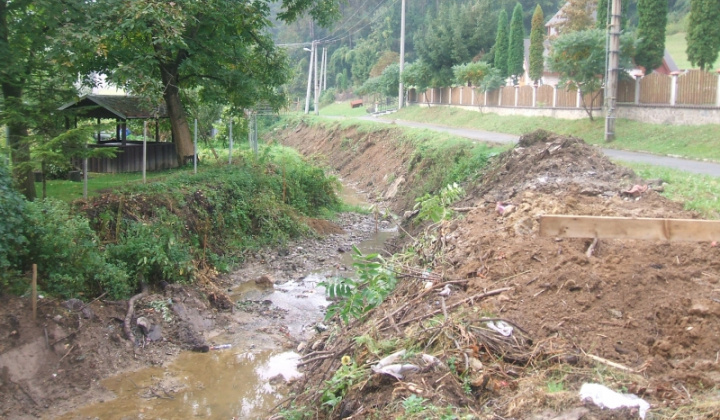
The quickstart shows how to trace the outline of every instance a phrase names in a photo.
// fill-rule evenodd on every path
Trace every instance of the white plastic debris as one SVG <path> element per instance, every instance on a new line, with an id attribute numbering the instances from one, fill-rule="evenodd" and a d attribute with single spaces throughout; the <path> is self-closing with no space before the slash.
<path id="1" fill-rule="evenodd" d="M 426 364 L 427 366 L 431 366 L 442 365 L 442 362 L 437 357 L 427 354 L 423 353 L 422 355 L 422 359 Z"/>
<path id="2" fill-rule="evenodd" d="M 488 321 L 486 324 L 488 328 L 489 328 L 499 333 L 504 336 L 508 337 L 508 336 L 512 335 L 513 330 L 512 326 L 503 321 Z"/>
<path id="3" fill-rule="evenodd" d="M 614 391 L 600 384 L 588 383 L 582 385 L 580 392 L 580 397 L 583 401 L 589 399 L 596 405 L 601 408 L 616 409 L 626 407 L 637 407 L 639 411 L 639 418 L 644 419 L 647 412 L 650 407 L 649 403 L 633 394 L 622 394 Z"/>
<path id="4" fill-rule="evenodd" d="M 406 374 L 419 371 L 419 367 L 413 364 L 400 364 L 395 362 L 405 355 L 406 351 L 404 349 L 387 356 L 379 361 L 370 368 L 376 373 L 390 375 L 398 379 L 402 379 Z"/>
<path id="5" fill-rule="evenodd" d="M 440 296 L 444 296 L 446 297 L 450 295 L 451 294 L 451 290 L 449 286 L 450 285 L 445 285 L 443 289 L 438 293 Z"/>
<path id="6" fill-rule="evenodd" d="M 403 379 L 404 375 L 415 372 L 419 371 L 421 369 L 417 366 L 412 364 L 392 364 L 377 368 L 373 367 L 373 371 L 376 373 L 388 374 L 398 379 Z"/>
<path id="7" fill-rule="evenodd" d="M 372 367 L 374 370 L 382 367 L 385 366 L 392 364 L 400 358 L 406 353 L 405 349 L 399 351 L 389 355 L 384 358 L 380 360 Z"/>

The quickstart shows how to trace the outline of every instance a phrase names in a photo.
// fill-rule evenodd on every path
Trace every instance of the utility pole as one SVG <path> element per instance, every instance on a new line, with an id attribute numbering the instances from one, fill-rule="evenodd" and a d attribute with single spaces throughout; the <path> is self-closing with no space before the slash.
<path id="1" fill-rule="evenodd" d="M 615 119 L 617 90 L 619 66 L 621 8 L 621 0 L 612 0 L 611 13 L 611 19 L 608 55 L 608 64 L 605 93 L 606 111 L 605 138 L 606 143 L 615 140 Z"/>
<path id="2" fill-rule="evenodd" d="M 327 48 L 323 48 L 322 70 L 321 74 L 322 76 L 322 85 L 321 92 L 326 90 L 327 68 Z"/>
<path id="3" fill-rule="evenodd" d="M 312 73 L 313 66 L 313 60 L 315 52 L 315 41 L 313 41 L 311 45 L 310 54 L 311 52 L 308 69 L 308 76 L 307 89 L 304 114 L 308 114 L 309 112 L 310 97 L 311 89 L 312 78 L 313 72 Z"/>
<path id="4" fill-rule="evenodd" d="M 313 41 L 314 46 L 313 49 L 315 51 L 314 56 L 314 74 L 315 78 L 314 79 L 314 111 L 315 115 L 319 115 L 319 85 L 317 55 L 318 55 L 317 50 L 317 41 Z"/>
<path id="5" fill-rule="evenodd" d="M 405 0 L 402 0 L 401 5 L 401 25 L 400 52 L 399 75 L 399 95 L 398 110 L 403 107 L 404 97 L 404 87 L 402 79 L 403 72 L 404 68 L 405 48 Z"/>

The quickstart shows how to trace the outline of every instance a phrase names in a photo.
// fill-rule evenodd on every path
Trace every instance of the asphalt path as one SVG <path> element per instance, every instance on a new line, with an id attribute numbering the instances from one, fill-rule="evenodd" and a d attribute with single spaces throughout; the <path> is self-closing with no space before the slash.
<path id="1" fill-rule="evenodd" d="M 604 154 L 613 160 L 620 161 L 642 163 L 696 173 L 720 177 L 720 164 L 674 157 L 657 155 L 647 153 L 626 151 L 615 149 L 601 148 Z M 408 121 L 386 119 L 368 116 L 360 119 L 381 123 L 394 124 L 400 126 L 433 130 L 448 133 L 457 136 L 479 141 L 504 144 L 512 144 L 518 141 L 519 136 L 515 135 L 471 129 L 450 127 L 441 125 Z"/>

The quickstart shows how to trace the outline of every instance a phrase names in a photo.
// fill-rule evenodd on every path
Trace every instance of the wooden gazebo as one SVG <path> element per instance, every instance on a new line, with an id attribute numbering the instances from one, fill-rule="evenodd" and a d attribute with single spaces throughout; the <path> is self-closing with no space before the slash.
<path id="1" fill-rule="evenodd" d="M 115 138 L 103 139 L 101 133 L 97 134 L 96 143 L 87 147 L 115 147 L 119 149 L 115 158 L 88 158 L 88 172 L 108 173 L 127 172 L 136 172 L 142 170 L 142 141 L 135 141 L 127 140 L 127 121 L 133 119 L 156 120 L 154 141 L 147 141 L 147 170 L 150 171 L 174 168 L 178 166 L 177 153 L 173 142 L 160 142 L 157 121 L 161 118 L 168 118 L 165 106 L 154 106 L 146 99 L 138 97 L 113 95 L 86 95 L 60 107 L 60 111 L 73 112 L 76 117 L 97 119 L 98 124 L 102 119 L 114 119 L 116 123 Z M 66 118 L 66 123 L 69 129 L 70 119 Z"/>

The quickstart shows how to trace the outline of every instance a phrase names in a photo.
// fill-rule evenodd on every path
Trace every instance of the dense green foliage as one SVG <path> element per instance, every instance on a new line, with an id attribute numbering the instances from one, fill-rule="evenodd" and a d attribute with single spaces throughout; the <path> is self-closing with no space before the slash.
<path id="1" fill-rule="evenodd" d="M 702 69 L 709 69 L 717 59 L 720 48 L 720 3 L 716 0 L 691 0 L 691 5 L 688 25 L 687 40 L 687 52 L 688 58 L 694 67 L 696 65 Z"/>
<path id="2" fill-rule="evenodd" d="M 592 120 L 592 113 L 589 104 L 584 101 L 585 95 L 598 91 L 604 82 L 605 60 L 605 32 L 598 29 L 590 29 L 588 30 L 569 32 L 558 37 L 553 43 L 548 62 L 550 69 L 560 74 L 559 86 L 565 85 L 570 88 L 580 90 L 583 96 L 583 106 Z M 631 34 L 621 35 L 620 68 L 628 68 L 631 64 L 631 59 L 634 54 L 635 42 Z"/>
<path id="3" fill-rule="evenodd" d="M 341 299 L 327 307 L 325 319 L 329 320 L 337 316 L 346 324 L 355 319 L 360 319 L 368 312 L 382 303 L 389 293 L 393 291 L 397 283 L 397 278 L 390 263 L 377 254 L 363 255 L 357 248 L 353 246 L 353 265 L 357 279 L 345 278 L 330 279 L 319 284 L 326 288 L 327 295 L 332 299 Z"/>
<path id="4" fill-rule="evenodd" d="M 0 287 L 5 285 L 10 274 L 9 270 L 24 253 L 27 240 L 25 236 L 24 227 L 26 220 L 25 214 L 26 204 L 21 194 L 12 188 L 12 180 L 3 162 L 0 162 Z"/>
<path id="5" fill-rule="evenodd" d="M 513 11 L 509 32 L 508 57 L 507 71 L 509 75 L 513 76 L 514 83 L 517 84 L 519 79 L 524 71 L 524 30 L 522 18 L 523 14 L 523 10 L 521 4 L 517 3 Z"/>
<path id="6" fill-rule="evenodd" d="M 473 86 L 479 86 L 485 78 L 489 75 L 493 68 L 488 64 L 484 62 L 473 62 L 471 63 L 461 64 L 453 66 L 453 72 L 455 80 L 458 84 L 464 85 L 469 83 Z"/>
<path id="7" fill-rule="evenodd" d="M 198 268 L 212 267 L 226 271 L 247 249 L 268 244 L 276 244 L 306 232 L 302 217 L 316 216 L 339 205 L 335 192 L 337 181 L 327 177 L 321 169 L 310 166 L 294 152 L 280 147 L 266 147 L 258 158 L 247 153 L 238 157 L 239 164 L 208 167 L 196 174 L 177 173 L 160 182 L 131 186 L 70 206 L 63 202 L 47 200 L 26 204 L 28 221 L 20 229 L 12 218 L 13 235 L 20 239 L 15 242 L 12 256 L 2 268 L 7 273 L 26 271 L 31 263 L 38 264 L 39 286 L 43 291 L 63 297 L 92 296 L 106 292 L 113 298 L 126 297 L 137 289 L 140 283 L 185 282 L 193 279 Z M 9 194 L 0 208 L 14 210 L 20 204 Z"/>
<path id="8" fill-rule="evenodd" d="M 79 76 L 69 68 L 66 56 L 69 52 L 64 38 L 68 21 L 76 21 L 82 17 L 79 0 L 60 2 L 52 0 L 22 1 L 0 0 L 0 55 L 2 62 L 0 69 L 0 86 L 2 90 L 2 101 L 0 105 L 0 126 L 5 125 L 9 133 L 8 143 L 12 152 L 12 171 L 18 189 L 30 201 L 36 196 L 31 159 L 31 146 L 56 132 L 58 121 L 50 114 L 60 105 L 74 96 L 74 84 Z"/>
<path id="9" fill-rule="evenodd" d="M 544 49 L 544 36 L 545 32 L 544 21 L 544 16 L 541 6 L 537 5 L 533 14 L 531 28 L 529 54 L 529 71 L 528 71 L 530 79 L 535 82 L 541 78 L 544 70 L 544 59 L 543 55 Z"/>
<path id="10" fill-rule="evenodd" d="M 597 6 L 596 11 L 597 9 L 596 20 L 596 28 L 603 30 L 606 30 L 609 23 L 608 18 L 610 15 L 610 10 L 609 8 L 611 4 L 610 0 L 598 0 Z"/>
<path id="11" fill-rule="evenodd" d="M 638 0 L 638 28 L 636 34 L 638 39 L 637 52 L 635 56 L 635 63 L 645 68 L 647 75 L 662 64 L 665 48 L 665 31 L 667 23 L 668 4 L 666 0 Z M 715 2 L 718 7 L 720 3 Z"/>
<path id="12" fill-rule="evenodd" d="M 487 29 L 477 26 L 479 9 L 474 8 L 471 3 L 462 4 L 453 2 L 449 7 L 442 7 L 437 16 L 427 15 L 424 31 L 415 36 L 415 49 L 419 58 L 430 67 L 433 79 L 432 84 L 436 87 L 451 86 L 453 81 L 452 66 L 468 62 L 481 51 L 491 46 L 484 44 L 488 39 L 482 36 L 480 31 Z"/>
<path id="13" fill-rule="evenodd" d="M 503 77 L 507 77 L 509 74 L 509 70 L 507 66 L 509 53 L 508 49 L 509 45 L 509 38 L 508 17 L 506 12 L 503 9 L 498 16 L 498 22 L 495 43 L 493 48 L 494 52 L 494 62 L 493 60 L 494 67 L 498 69 Z"/>

